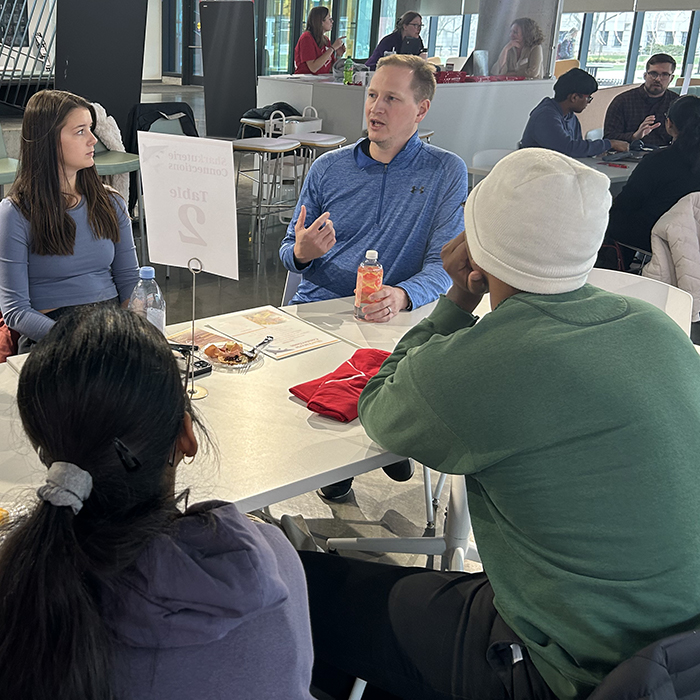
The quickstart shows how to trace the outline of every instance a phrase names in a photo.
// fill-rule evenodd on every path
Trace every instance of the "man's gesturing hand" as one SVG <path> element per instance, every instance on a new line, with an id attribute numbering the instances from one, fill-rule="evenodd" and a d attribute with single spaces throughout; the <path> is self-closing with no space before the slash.
<path id="1" fill-rule="evenodd" d="M 487 281 L 482 273 L 473 269 L 469 259 L 464 231 L 443 246 L 441 256 L 444 268 L 453 281 L 453 286 L 447 294 L 448 298 L 465 310 L 471 313 L 479 303 L 484 293 L 488 291 Z"/>
<path id="2" fill-rule="evenodd" d="M 652 131 L 662 125 L 660 122 L 656 122 L 656 118 L 655 115 L 649 115 L 642 122 L 637 130 L 633 135 L 633 140 L 643 139 L 645 137 Z"/>
<path id="3" fill-rule="evenodd" d="M 328 211 L 321 214 L 309 227 L 305 229 L 306 209 L 302 204 L 298 219 L 295 225 L 295 231 L 296 241 L 294 247 L 294 256 L 296 261 L 304 266 L 313 260 L 322 256 L 332 248 L 336 241 L 334 228 Z"/>

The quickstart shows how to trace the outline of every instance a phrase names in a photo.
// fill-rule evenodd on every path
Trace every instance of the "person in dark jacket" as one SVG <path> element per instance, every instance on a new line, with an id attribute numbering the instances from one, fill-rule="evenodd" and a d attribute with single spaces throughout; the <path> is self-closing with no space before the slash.
<path id="1" fill-rule="evenodd" d="M 414 11 L 410 11 L 403 14 L 397 21 L 395 31 L 381 39 L 377 46 L 365 64 L 371 70 L 375 69 L 378 61 L 387 53 L 402 53 L 402 46 L 404 38 L 421 39 L 420 34 L 423 24 L 421 15 Z M 427 51 L 421 40 L 421 54 Z"/>
<path id="2" fill-rule="evenodd" d="M 670 147 L 650 153 L 637 165 L 623 189 L 614 201 L 611 208 L 606 236 L 607 242 L 616 241 L 646 251 L 651 251 L 651 231 L 657 220 L 683 197 L 690 193 L 700 191 L 700 96 L 686 95 L 673 102 L 668 112 L 665 126 L 673 141 Z M 624 260 L 625 266 L 630 262 L 631 254 Z"/>
<path id="3" fill-rule="evenodd" d="M 24 430 L 49 472 L 31 513 L 6 536 L 0 551 L 0 697 L 111 700 L 164 700 L 172 698 L 310 700 L 312 653 L 305 578 L 296 553 L 278 529 L 252 523 L 231 504 L 206 502 L 181 513 L 174 493 L 177 464 L 198 451 L 190 404 L 174 358 L 163 336 L 143 318 L 117 307 L 102 307 L 66 313 L 32 351 L 20 375 L 16 401 Z"/>
<path id="4" fill-rule="evenodd" d="M 558 79 L 554 86 L 554 98 L 544 98 L 531 113 L 520 143 L 521 148 L 536 147 L 550 149 L 572 157 L 580 157 L 597 156 L 608 150 L 625 151 L 629 150 L 629 143 L 606 139 L 588 140 L 583 138 L 580 123 L 576 115 L 582 112 L 593 99 L 593 95 L 598 89 L 597 81 L 592 75 L 578 68 L 573 68 Z"/>

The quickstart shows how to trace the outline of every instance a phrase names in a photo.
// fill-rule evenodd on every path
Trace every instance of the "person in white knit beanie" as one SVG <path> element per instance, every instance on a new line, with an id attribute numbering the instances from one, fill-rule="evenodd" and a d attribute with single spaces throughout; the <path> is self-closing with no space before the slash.
<path id="1" fill-rule="evenodd" d="M 490 174 L 474 188 L 465 205 L 465 227 L 467 244 L 472 260 L 476 266 L 516 290 L 544 294 L 553 294 L 571 291 L 582 287 L 593 266 L 604 236 L 611 201 L 608 178 L 595 170 L 559 153 L 543 149 L 524 149 L 511 154 L 497 163 Z"/>
<path id="2" fill-rule="evenodd" d="M 363 391 L 358 404 L 359 418 L 368 436 L 385 449 L 453 476 L 452 489 L 466 486 L 470 516 L 483 573 L 413 570 L 301 551 L 307 575 L 316 658 L 399 697 L 462 700 L 584 700 L 602 683 L 598 698 L 618 697 L 622 686 L 635 698 L 647 693 L 648 674 L 628 672 L 627 683 L 616 682 L 613 669 L 625 659 L 670 634 L 692 631 L 700 625 L 700 521 L 696 516 L 700 493 L 697 464 L 700 444 L 700 357 L 679 325 L 653 305 L 585 284 L 606 230 L 609 178 L 558 152 L 523 148 L 500 161 L 466 200 L 464 233 L 444 246 L 441 259 L 454 284 L 426 318 L 408 331 Z M 665 660 L 653 668 L 665 675 L 679 657 L 647 651 L 638 656 Z M 492 310 L 479 319 L 473 314 L 488 290 Z M 457 545 L 446 558 L 460 563 Z M 337 619 L 343 619 L 343 638 L 338 642 Z"/>

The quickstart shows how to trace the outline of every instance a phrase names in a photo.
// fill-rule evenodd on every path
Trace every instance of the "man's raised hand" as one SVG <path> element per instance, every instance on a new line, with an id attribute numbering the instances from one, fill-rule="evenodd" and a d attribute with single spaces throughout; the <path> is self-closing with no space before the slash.
<path id="1" fill-rule="evenodd" d="M 642 122 L 637 130 L 633 135 L 633 140 L 643 139 L 645 137 L 652 131 L 660 126 L 661 126 L 661 122 L 657 122 L 655 115 L 649 115 Z"/>
<path id="2" fill-rule="evenodd" d="M 441 256 L 444 268 L 453 281 L 453 286 L 448 292 L 447 297 L 465 310 L 471 312 L 476 308 L 482 297 L 488 290 L 488 283 L 482 272 L 473 268 L 469 258 L 464 231 L 443 246 Z"/>
<path id="3" fill-rule="evenodd" d="M 306 209 L 302 204 L 295 228 L 296 241 L 294 247 L 294 257 L 297 263 L 304 265 L 322 256 L 332 248 L 336 241 L 334 228 L 328 211 L 321 214 L 309 227 L 305 229 Z"/>

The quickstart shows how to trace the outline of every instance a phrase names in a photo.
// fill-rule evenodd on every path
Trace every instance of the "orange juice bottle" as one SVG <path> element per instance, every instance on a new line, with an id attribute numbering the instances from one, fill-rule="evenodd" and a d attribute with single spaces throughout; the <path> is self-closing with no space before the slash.
<path id="1" fill-rule="evenodd" d="M 381 265 L 378 261 L 378 253 L 374 250 L 367 250 L 365 260 L 358 266 L 354 312 L 355 318 L 365 320 L 363 306 L 370 303 L 368 297 L 373 293 L 382 289 L 383 273 L 383 269 Z"/>

